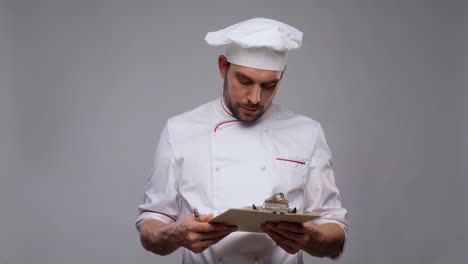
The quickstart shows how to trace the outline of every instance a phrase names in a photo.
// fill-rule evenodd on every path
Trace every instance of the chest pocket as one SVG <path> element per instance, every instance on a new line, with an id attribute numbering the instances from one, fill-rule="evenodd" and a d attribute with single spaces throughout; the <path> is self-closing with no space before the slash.
<path id="1" fill-rule="evenodd" d="M 286 155 L 275 155 L 272 158 L 272 176 L 275 181 L 275 186 L 272 186 L 273 193 L 280 192 L 284 193 L 286 197 L 289 201 L 289 205 L 291 208 L 295 207 L 300 210 L 302 209 L 302 193 L 309 165 L 306 158 L 295 155 L 296 156 Z"/>

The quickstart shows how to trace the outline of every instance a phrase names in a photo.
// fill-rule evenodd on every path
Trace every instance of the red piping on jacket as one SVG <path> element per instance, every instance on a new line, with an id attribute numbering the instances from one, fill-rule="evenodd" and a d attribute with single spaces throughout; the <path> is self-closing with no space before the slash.
<path id="1" fill-rule="evenodd" d="M 288 162 L 292 162 L 304 165 L 306 163 L 304 162 L 295 160 L 280 158 L 276 158 L 276 160 L 286 161 Z"/>
<path id="2" fill-rule="evenodd" d="M 229 121 L 225 121 L 220 123 L 215 127 L 214 132 L 216 132 L 219 127 L 220 126 L 224 124 L 234 122 L 238 122 L 238 120 L 227 120 Z"/>
<path id="3" fill-rule="evenodd" d="M 168 217 L 175 222 L 176 222 L 176 219 L 169 215 L 164 213 L 150 210 L 145 210 L 138 215 L 140 215 L 146 212 L 155 213 L 163 215 L 167 217 Z"/>
<path id="4" fill-rule="evenodd" d="M 222 102 L 220 102 L 224 111 L 229 115 L 232 117 L 234 117 L 226 108 L 224 104 L 224 101 L 222 97 L 220 97 L 220 101 Z"/>

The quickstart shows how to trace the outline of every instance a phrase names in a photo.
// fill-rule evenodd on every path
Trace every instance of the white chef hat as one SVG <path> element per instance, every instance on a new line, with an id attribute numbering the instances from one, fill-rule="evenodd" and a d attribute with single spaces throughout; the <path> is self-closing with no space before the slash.
<path id="1" fill-rule="evenodd" d="M 215 46 L 227 45 L 225 55 L 230 63 L 253 68 L 278 71 L 283 71 L 286 65 L 286 52 L 301 46 L 303 33 L 295 28 L 281 22 L 264 18 L 254 18 L 239 23 L 218 31 L 206 33 L 205 41 L 209 44 Z"/>

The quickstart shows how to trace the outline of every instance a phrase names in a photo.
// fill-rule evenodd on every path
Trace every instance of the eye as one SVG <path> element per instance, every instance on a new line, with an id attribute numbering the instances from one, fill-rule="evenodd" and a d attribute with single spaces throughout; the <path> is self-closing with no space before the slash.
<path id="1" fill-rule="evenodd" d="M 238 81 L 243 85 L 249 85 L 253 82 L 251 80 L 243 78 L 238 78 Z"/>
<path id="2" fill-rule="evenodd" d="M 269 90 L 267 89 L 272 89 L 276 87 L 277 83 L 278 82 L 273 82 L 271 83 L 267 83 L 262 85 L 262 88 L 266 89 Z"/>

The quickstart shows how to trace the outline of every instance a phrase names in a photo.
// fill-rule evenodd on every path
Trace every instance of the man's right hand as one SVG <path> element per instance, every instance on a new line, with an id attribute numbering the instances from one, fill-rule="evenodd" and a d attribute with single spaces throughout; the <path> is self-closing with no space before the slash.
<path id="1" fill-rule="evenodd" d="M 208 223 L 213 217 L 212 215 L 200 215 L 200 222 L 198 222 L 193 214 L 187 216 L 180 221 L 168 224 L 152 219 L 145 220 L 140 226 L 140 237 L 143 247 L 147 250 L 159 255 L 166 255 L 171 253 L 182 246 L 196 253 L 201 253 L 210 246 L 218 242 L 231 233 L 238 229 L 234 226 L 230 226 L 219 223 L 214 224 Z"/>
<path id="2" fill-rule="evenodd" d="M 233 226 L 229 226 L 221 223 L 211 224 L 213 223 L 208 223 L 213 217 L 213 215 L 200 215 L 200 222 L 197 221 L 193 214 L 191 214 L 183 219 L 177 226 L 175 233 L 178 241 L 180 241 L 180 245 L 196 253 L 201 253 L 210 246 L 218 242 L 231 233 L 237 230 L 237 227 Z"/>

